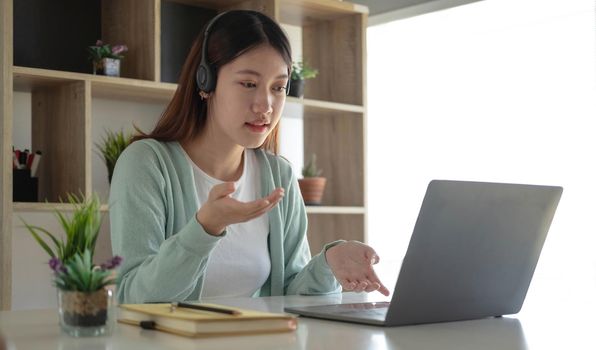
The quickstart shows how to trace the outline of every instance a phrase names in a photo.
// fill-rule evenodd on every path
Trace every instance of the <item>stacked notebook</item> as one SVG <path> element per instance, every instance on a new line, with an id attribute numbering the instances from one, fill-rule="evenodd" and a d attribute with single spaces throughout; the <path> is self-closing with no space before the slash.
<path id="1" fill-rule="evenodd" d="M 173 308 L 168 302 L 161 304 L 122 304 L 118 321 L 122 323 L 140 326 L 147 329 L 152 329 L 192 337 L 200 337 L 240 335 L 270 333 L 294 331 L 297 327 L 297 320 L 295 316 L 236 308 L 212 304 L 195 304 L 204 309 L 194 309 L 182 307 Z M 216 311 L 207 311 L 211 309 Z"/>

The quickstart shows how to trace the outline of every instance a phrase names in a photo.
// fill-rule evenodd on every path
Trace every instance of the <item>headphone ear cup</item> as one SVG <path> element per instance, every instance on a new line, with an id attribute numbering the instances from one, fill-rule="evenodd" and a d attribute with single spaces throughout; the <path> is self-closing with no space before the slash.
<path id="1" fill-rule="evenodd" d="M 200 91 L 205 91 L 203 92 L 209 93 L 213 91 L 215 87 L 215 78 L 211 68 L 205 64 L 201 63 L 198 68 L 196 75 L 197 85 Z"/>

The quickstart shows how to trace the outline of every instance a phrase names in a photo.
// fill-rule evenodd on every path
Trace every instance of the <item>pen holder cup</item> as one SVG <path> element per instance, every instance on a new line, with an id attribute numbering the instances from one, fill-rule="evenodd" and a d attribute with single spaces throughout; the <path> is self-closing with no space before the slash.
<path id="1" fill-rule="evenodd" d="M 31 173 L 30 169 L 13 169 L 13 202 L 38 202 L 38 177 L 31 177 Z"/>

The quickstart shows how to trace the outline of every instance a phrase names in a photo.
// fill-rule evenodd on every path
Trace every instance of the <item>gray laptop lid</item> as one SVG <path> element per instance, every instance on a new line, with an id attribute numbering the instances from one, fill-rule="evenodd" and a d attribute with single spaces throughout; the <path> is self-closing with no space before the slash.
<path id="1" fill-rule="evenodd" d="M 549 228 L 562 193 L 562 187 L 510 184 L 434 180 L 429 184 L 400 273 L 386 319 L 385 325 L 397 325 L 462 320 L 517 313 L 521 308 Z"/>
<path id="2" fill-rule="evenodd" d="M 517 313 L 521 308 L 549 228 L 562 193 L 562 187 L 495 183 L 434 180 L 428 186 L 401 270 L 388 309 L 385 303 L 346 304 L 317 306 L 287 307 L 286 311 L 306 316 L 361 323 L 392 326 L 473 319 Z"/>

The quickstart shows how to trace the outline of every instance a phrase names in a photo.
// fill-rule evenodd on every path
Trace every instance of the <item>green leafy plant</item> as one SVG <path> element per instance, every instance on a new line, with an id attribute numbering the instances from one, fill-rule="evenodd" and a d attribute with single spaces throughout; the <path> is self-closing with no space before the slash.
<path id="1" fill-rule="evenodd" d="M 68 218 L 56 209 L 56 215 L 64 231 L 66 237 L 66 241 L 62 240 L 42 227 L 29 225 L 21 217 L 21 220 L 33 237 L 46 252 L 52 257 L 56 257 L 65 262 L 68 261 L 77 254 L 83 254 L 85 250 L 90 250 L 92 255 L 94 250 L 101 223 L 100 204 L 100 200 L 96 194 L 85 200 L 82 194 L 80 198 L 75 195 L 67 194 L 68 202 L 75 207 L 71 219 Z M 49 238 L 49 244 L 42 238 L 43 236 Z M 49 247 L 52 243 L 54 248 Z"/>
<path id="2" fill-rule="evenodd" d="M 105 134 L 100 143 L 95 143 L 99 151 L 99 154 L 103 159 L 108 170 L 108 179 L 110 184 L 113 174 L 114 168 L 119 157 L 126 147 L 131 143 L 133 136 L 131 133 L 126 134 L 121 130 L 117 132 L 106 130 Z"/>
<path id="3" fill-rule="evenodd" d="M 316 161 L 316 154 L 312 153 L 311 158 L 307 164 L 302 168 L 302 173 L 303 177 L 307 178 L 308 177 L 318 177 L 322 174 L 322 170 L 317 168 Z"/>
<path id="4" fill-rule="evenodd" d="M 291 76 L 291 80 L 302 80 L 314 78 L 318 75 L 318 70 L 311 67 L 305 62 L 301 61 L 293 62 L 292 67 Z"/>
<path id="5" fill-rule="evenodd" d="M 70 291 L 90 292 L 99 290 L 107 285 L 115 283 L 112 272 L 121 263 L 122 258 L 118 256 L 113 257 L 106 263 L 96 266 L 92 264 L 95 247 L 101 224 L 100 201 L 96 193 L 86 199 L 81 194 L 80 198 L 68 193 L 68 202 L 74 206 L 74 210 L 70 218 L 56 210 L 56 215 L 65 233 L 65 239 L 60 238 L 42 227 L 30 225 L 21 219 L 27 229 L 43 250 L 47 252 L 50 257 L 49 265 L 54 273 L 54 283 L 57 288 Z"/>
<path id="6" fill-rule="evenodd" d="M 121 54 L 129 50 L 126 45 L 116 45 L 112 47 L 112 45 L 103 43 L 102 40 L 97 40 L 95 45 L 89 46 L 87 50 L 89 54 L 89 59 L 94 62 L 98 63 L 104 58 L 122 59 L 125 56 L 121 55 Z"/>

